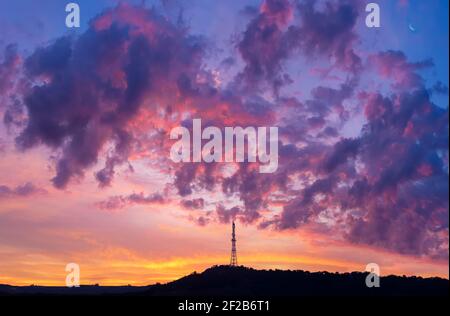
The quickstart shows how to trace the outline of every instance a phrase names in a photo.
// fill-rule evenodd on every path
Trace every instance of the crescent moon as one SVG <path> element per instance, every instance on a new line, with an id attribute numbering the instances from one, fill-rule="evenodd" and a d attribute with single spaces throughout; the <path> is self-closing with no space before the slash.
<path id="1" fill-rule="evenodd" d="M 416 32 L 416 30 L 412 24 L 409 24 L 408 27 L 411 32 Z"/>

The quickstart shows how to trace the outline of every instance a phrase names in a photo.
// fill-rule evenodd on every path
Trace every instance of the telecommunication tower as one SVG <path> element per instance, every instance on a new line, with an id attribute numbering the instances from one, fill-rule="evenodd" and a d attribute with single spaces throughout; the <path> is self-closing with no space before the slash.
<path id="1" fill-rule="evenodd" d="M 237 259 L 236 244 L 235 225 L 234 220 L 232 223 L 232 238 L 231 240 L 232 244 L 231 253 L 230 266 L 237 266 Z"/>

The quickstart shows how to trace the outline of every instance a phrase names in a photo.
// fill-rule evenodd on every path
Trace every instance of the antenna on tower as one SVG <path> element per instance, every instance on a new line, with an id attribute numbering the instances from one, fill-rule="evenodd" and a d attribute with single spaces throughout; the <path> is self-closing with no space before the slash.
<path id="1" fill-rule="evenodd" d="M 232 237 L 231 241 L 232 243 L 231 253 L 230 266 L 237 266 L 237 261 L 236 242 L 235 227 L 235 223 L 233 220 L 232 225 Z"/>

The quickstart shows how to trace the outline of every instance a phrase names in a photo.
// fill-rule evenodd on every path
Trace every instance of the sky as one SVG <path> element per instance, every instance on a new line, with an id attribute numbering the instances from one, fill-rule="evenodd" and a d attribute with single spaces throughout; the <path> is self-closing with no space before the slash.
<path id="1" fill-rule="evenodd" d="M 314 271 L 364 271 L 367 263 L 378 263 L 382 275 L 392 274 L 448 277 L 449 214 L 448 181 L 448 1 L 373 1 L 380 5 L 381 25 L 378 29 L 365 26 L 365 1 L 254 0 L 250 1 L 167 0 L 153 1 L 79 0 L 81 27 L 67 29 L 65 6 L 69 1 L 0 0 L 0 227 L 0 284 L 29 285 L 65 285 L 66 263 L 79 263 L 82 284 L 141 285 L 169 281 L 216 264 L 229 264 L 230 256 L 231 221 L 236 220 L 238 263 L 256 268 L 300 269 Z M 258 173 L 258 162 L 231 163 L 176 163 L 170 160 L 170 130 L 177 126 L 189 126 L 198 117 L 204 126 L 276 126 L 279 130 L 279 164 L 275 173 Z"/>

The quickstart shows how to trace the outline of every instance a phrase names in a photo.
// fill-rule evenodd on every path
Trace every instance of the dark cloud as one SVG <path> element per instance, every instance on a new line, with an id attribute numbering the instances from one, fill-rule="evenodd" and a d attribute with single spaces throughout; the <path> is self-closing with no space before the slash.
<path id="1" fill-rule="evenodd" d="M 301 49 L 309 56 L 326 56 L 335 59 L 335 64 L 339 66 L 343 69 L 351 73 L 355 73 L 359 71 L 361 66 L 361 59 L 355 52 L 352 45 L 357 38 L 354 28 L 362 5 L 357 1 L 326 1 L 322 9 L 318 9 L 314 0 L 299 1 L 297 7 L 300 17 L 301 25 L 296 31 Z"/>
<path id="2" fill-rule="evenodd" d="M 259 83 L 263 80 L 267 81 L 276 93 L 279 88 L 291 80 L 285 75 L 281 74 L 282 70 L 282 64 L 289 56 L 293 48 L 287 38 L 286 28 L 290 18 L 293 13 L 293 8 L 288 0 L 267 0 L 262 5 L 259 13 L 251 20 L 237 45 L 238 50 L 246 65 L 243 71 L 238 75 L 237 79 L 240 85 L 243 85 L 246 90 L 252 90 L 258 87 Z"/>
<path id="3" fill-rule="evenodd" d="M 191 81 L 201 72 L 199 59 L 202 53 L 202 45 L 198 38 L 187 36 L 184 28 L 170 23 L 154 11 L 126 5 L 121 5 L 105 12 L 92 21 L 88 30 L 78 38 L 65 37 L 58 39 L 48 46 L 37 49 L 25 62 L 25 70 L 29 80 L 32 84 L 30 90 L 25 92 L 25 104 L 28 114 L 27 125 L 17 140 L 18 147 L 25 150 L 39 144 L 44 144 L 57 149 L 60 153 L 53 182 L 56 187 L 64 188 L 72 178 L 83 176 L 85 169 L 97 163 L 100 153 L 109 143 L 113 146 L 104 168 L 95 175 L 101 186 L 109 185 L 113 176 L 115 165 L 126 162 L 134 139 L 128 129 L 128 125 L 141 109 L 144 98 L 158 102 L 160 97 L 169 97 L 183 92 L 176 83 L 181 79 Z"/>
<path id="4" fill-rule="evenodd" d="M 309 223 L 320 223 L 324 217 L 332 214 L 333 230 L 337 234 L 342 234 L 352 242 L 372 245 L 409 255 L 422 255 L 447 260 L 448 251 L 448 111 L 432 103 L 429 91 L 425 88 L 423 79 L 418 72 L 432 63 L 428 62 L 410 63 L 402 53 L 387 52 L 378 54 L 377 69 L 386 69 L 382 76 L 391 82 L 394 90 L 387 96 L 377 92 L 361 92 L 358 97 L 364 108 L 366 122 L 359 136 L 351 139 L 340 139 L 332 145 L 318 145 L 307 138 L 295 138 L 303 143 L 302 149 L 292 146 L 280 146 L 281 164 L 279 170 L 283 170 L 283 164 L 288 163 L 291 173 L 298 171 L 312 172 L 320 179 L 298 178 L 303 187 L 290 198 L 280 214 L 276 214 L 271 218 L 265 218 L 258 223 L 260 228 L 274 227 L 278 229 L 293 229 Z M 288 120 L 288 129 L 294 121 L 301 122 L 301 116 L 297 116 L 292 121 Z M 321 93 L 324 99 L 333 94 Z M 294 159 L 307 161 L 300 165 Z M 329 213 L 338 208 L 338 213 Z M 310 120 L 303 120 L 306 125 Z"/>
<path id="5" fill-rule="evenodd" d="M 180 196 L 184 196 L 189 195 L 192 193 L 192 183 L 195 179 L 195 175 L 199 166 L 198 164 L 192 163 L 187 163 L 189 164 L 185 164 L 178 169 L 175 173 L 175 179 L 174 184 L 177 189 Z"/>
<path id="6" fill-rule="evenodd" d="M 115 139 L 115 145 L 113 150 L 108 156 L 106 160 L 105 167 L 101 170 L 96 173 L 96 178 L 98 182 L 100 187 L 102 187 L 110 185 L 114 175 L 114 167 L 128 161 L 128 157 L 131 152 L 130 144 L 132 143 L 132 136 L 127 132 L 122 130 L 117 132 Z"/>
<path id="7" fill-rule="evenodd" d="M 347 236 L 351 242 L 368 244 L 390 249 L 403 254 L 424 255 L 440 259 L 448 259 L 448 252 L 446 248 L 448 241 L 448 203 L 448 177 L 444 175 L 407 183 L 398 188 L 399 194 L 382 194 L 386 199 L 375 198 L 381 195 L 371 192 L 372 198 L 362 195 L 361 200 L 364 206 L 359 205 L 358 207 L 364 209 L 364 216 L 351 216 L 348 223 L 350 230 Z M 371 190 L 368 185 L 365 190 Z M 387 198 L 391 195 L 391 201 Z"/>
<path id="8" fill-rule="evenodd" d="M 353 157 L 357 154 L 360 144 L 358 139 L 343 139 L 334 145 L 333 151 L 326 157 L 324 163 L 324 167 L 327 172 L 331 172 L 338 166 L 346 161 L 349 157 Z"/>
<path id="9" fill-rule="evenodd" d="M 5 47 L 3 54 L 2 59 L 0 59 L 0 95 L 2 96 L 7 94 L 7 93 L 12 87 L 16 78 L 16 74 L 19 66 L 21 62 L 21 58 L 17 51 L 17 45 L 13 44 L 10 44 Z M 0 107 L 3 105 L 0 103 Z"/>
<path id="10" fill-rule="evenodd" d="M 357 37 L 354 30 L 361 5 L 356 1 L 327 1 L 322 8 L 318 9 L 315 1 L 307 1 L 291 2 L 287 0 L 267 0 L 262 3 L 258 14 L 252 18 L 237 44 L 238 50 L 246 66 L 236 79 L 237 84 L 246 92 L 254 92 L 268 84 L 272 89 L 275 95 L 278 96 L 280 88 L 293 82 L 286 72 L 284 66 L 286 61 L 295 54 L 299 53 L 310 58 L 325 57 L 334 61 L 334 65 L 354 76 L 360 73 L 361 66 L 361 58 L 354 52 L 353 45 Z"/>
<path id="11" fill-rule="evenodd" d="M 323 210 L 320 206 L 316 206 L 314 199 L 316 195 L 320 193 L 331 197 L 337 179 L 330 177 L 326 178 L 317 180 L 302 191 L 302 194 L 293 199 L 284 207 L 281 215 L 276 223 L 278 229 L 285 229 L 296 228 L 303 224 L 308 222 L 310 218 L 319 214 Z"/>
<path id="12" fill-rule="evenodd" d="M 205 202 L 203 198 L 195 198 L 197 199 L 185 200 L 181 200 L 180 204 L 185 208 L 190 210 L 194 210 L 203 209 L 205 204 Z"/>
<path id="13" fill-rule="evenodd" d="M 216 214 L 218 219 L 220 223 L 229 223 L 237 218 L 240 213 L 241 213 L 241 209 L 238 207 L 233 207 L 228 209 L 223 206 L 224 205 L 219 204 L 216 209 Z"/>
<path id="14" fill-rule="evenodd" d="M 449 90 L 448 86 L 441 82 L 442 81 L 438 81 L 433 85 L 432 89 L 432 92 L 434 92 L 438 94 L 447 95 L 448 95 L 449 91 Z"/>
<path id="15" fill-rule="evenodd" d="M 106 200 L 96 203 L 97 207 L 104 210 L 112 210 L 123 209 L 123 208 L 135 205 L 157 205 L 166 203 L 166 199 L 163 195 L 159 193 L 155 193 L 147 195 L 141 192 L 142 193 L 134 193 L 126 196 L 120 195 L 110 197 Z"/>
<path id="16" fill-rule="evenodd" d="M 23 105 L 20 100 L 13 96 L 11 96 L 5 110 L 3 117 L 3 121 L 6 127 L 10 129 L 13 127 L 22 128 L 26 123 L 26 114 L 24 110 Z"/>
<path id="17" fill-rule="evenodd" d="M 45 189 L 37 187 L 32 183 L 28 182 L 21 185 L 19 185 L 15 187 L 10 187 L 6 185 L 0 185 L 0 199 L 6 198 L 19 197 L 28 197 L 37 194 L 44 194 L 47 192 Z"/>
<path id="18" fill-rule="evenodd" d="M 424 69 L 434 66 L 433 60 L 429 59 L 418 62 L 409 62 L 405 54 L 401 51 L 396 51 L 390 50 L 388 51 L 384 51 L 369 57 L 369 64 L 373 65 L 378 69 L 378 73 L 385 78 L 389 78 L 392 82 L 392 87 L 397 89 L 414 88 L 418 88 L 424 86 L 423 78 L 416 71 Z"/>
<path id="19" fill-rule="evenodd" d="M 269 194 L 277 188 L 282 188 L 286 182 L 286 172 L 280 171 L 276 172 L 276 174 L 260 174 L 257 169 L 253 168 L 247 164 L 241 164 L 238 171 L 233 176 L 224 178 L 222 182 L 222 191 L 228 196 L 232 196 L 236 193 L 243 204 L 243 207 L 239 215 L 240 220 L 247 223 L 252 223 L 261 217 L 260 211 L 267 206 Z"/>
<path id="20" fill-rule="evenodd" d="M 198 217 L 193 219 L 196 224 L 200 226 L 203 226 L 207 225 L 210 221 L 210 219 L 206 216 L 200 216 Z"/>
<path id="21" fill-rule="evenodd" d="M 322 86 L 318 86 L 311 91 L 312 98 L 304 102 L 309 116 L 307 120 L 312 129 L 323 128 L 329 127 L 328 126 L 327 118 L 331 115 L 338 115 L 342 125 L 350 116 L 349 110 L 345 107 L 344 102 L 352 97 L 357 84 L 357 78 L 353 76 L 353 78 L 340 85 L 338 88 L 334 88 Z"/>

